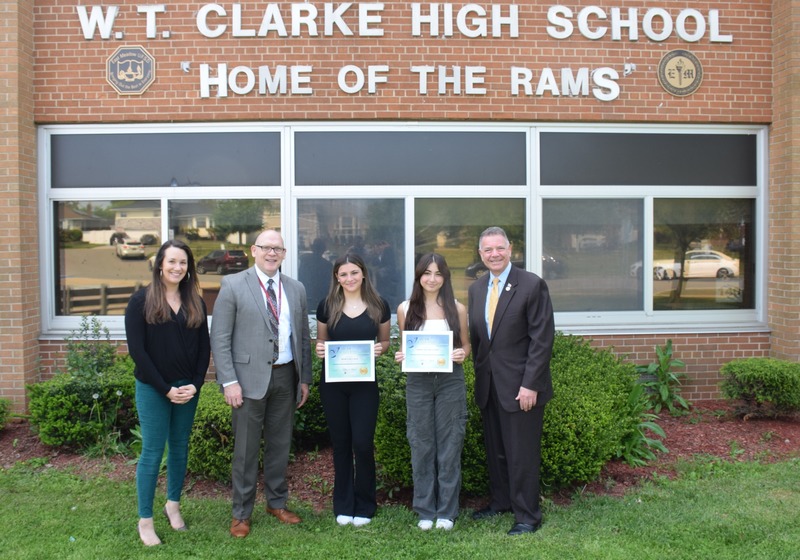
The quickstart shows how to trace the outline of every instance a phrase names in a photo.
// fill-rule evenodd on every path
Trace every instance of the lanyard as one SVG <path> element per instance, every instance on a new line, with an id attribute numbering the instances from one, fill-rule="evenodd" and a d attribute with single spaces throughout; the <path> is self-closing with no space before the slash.
<path id="1" fill-rule="evenodd" d="M 260 277 L 257 275 L 258 280 L 261 288 L 266 298 L 267 304 L 271 312 L 273 313 L 277 320 L 278 325 L 280 321 L 280 312 L 282 301 L 282 282 L 278 281 L 278 291 L 276 303 L 277 303 L 277 309 L 273 307 L 267 289 L 264 285 Z"/>

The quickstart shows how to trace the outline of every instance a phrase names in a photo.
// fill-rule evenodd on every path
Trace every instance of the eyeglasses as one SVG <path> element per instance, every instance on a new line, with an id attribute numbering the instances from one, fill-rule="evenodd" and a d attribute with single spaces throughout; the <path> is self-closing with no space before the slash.
<path id="1" fill-rule="evenodd" d="M 280 255 L 286 253 L 286 249 L 282 247 L 278 247 L 258 245 L 253 245 L 266 253 L 275 253 L 276 255 Z"/>

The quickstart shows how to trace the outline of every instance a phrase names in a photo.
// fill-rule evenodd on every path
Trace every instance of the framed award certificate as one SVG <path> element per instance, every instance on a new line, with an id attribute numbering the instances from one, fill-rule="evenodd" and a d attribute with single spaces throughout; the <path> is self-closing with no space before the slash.
<path id="1" fill-rule="evenodd" d="M 431 331 L 403 331 L 402 336 L 402 346 L 405 357 L 402 363 L 402 372 L 453 372 L 453 363 L 451 357 L 453 336 L 452 331 L 435 332 Z"/>
<path id="2" fill-rule="evenodd" d="M 325 341 L 325 382 L 375 381 L 375 366 L 374 341 Z"/>

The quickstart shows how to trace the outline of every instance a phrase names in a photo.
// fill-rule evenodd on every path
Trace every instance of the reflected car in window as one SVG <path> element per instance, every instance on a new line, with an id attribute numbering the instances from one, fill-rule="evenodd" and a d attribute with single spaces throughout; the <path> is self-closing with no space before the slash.
<path id="1" fill-rule="evenodd" d="M 215 250 L 198 260 L 195 268 L 200 275 L 210 271 L 219 274 L 226 274 L 232 272 L 239 272 L 245 270 L 249 267 L 249 263 L 248 258 L 244 250 Z"/>
<path id="2" fill-rule="evenodd" d="M 686 268 L 685 278 L 717 278 L 724 279 L 739 276 L 739 259 L 735 259 L 721 252 L 708 249 L 695 249 L 686 252 L 685 258 Z M 653 278 L 657 280 L 671 280 L 681 276 L 681 263 L 668 259 L 661 259 L 653 262 Z M 642 262 L 638 261 L 630 267 L 630 276 L 637 277 L 641 276 Z"/>
<path id="3" fill-rule="evenodd" d="M 121 240 L 118 240 L 115 244 L 115 253 L 118 258 L 130 258 L 145 259 L 145 245 L 140 241 L 129 238 L 125 238 Z"/>

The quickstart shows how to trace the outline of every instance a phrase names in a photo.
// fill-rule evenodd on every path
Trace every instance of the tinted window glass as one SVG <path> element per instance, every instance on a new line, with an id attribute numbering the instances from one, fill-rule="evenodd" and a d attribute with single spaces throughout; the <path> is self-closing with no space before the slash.
<path id="1" fill-rule="evenodd" d="M 525 185 L 526 181 L 526 137 L 524 133 L 504 132 L 300 132 L 295 135 L 295 151 L 296 185 Z"/>
<path id="2" fill-rule="evenodd" d="M 596 133 L 561 133 L 549 132 L 541 134 L 541 182 L 545 185 L 675 185 L 698 186 L 756 186 L 756 135 Z"/>
<path id="3" fill-rule="evenodd" d="M 52 186 L 56 188 L 103 187 L 214 186 L 222 185 L 241 186 L 265 186 L 280 185 L 280 135 L 276 133 L 203 133 L 163 134 L 115 134 L 53 135 L 51 139 L 52 165 Z"/>

